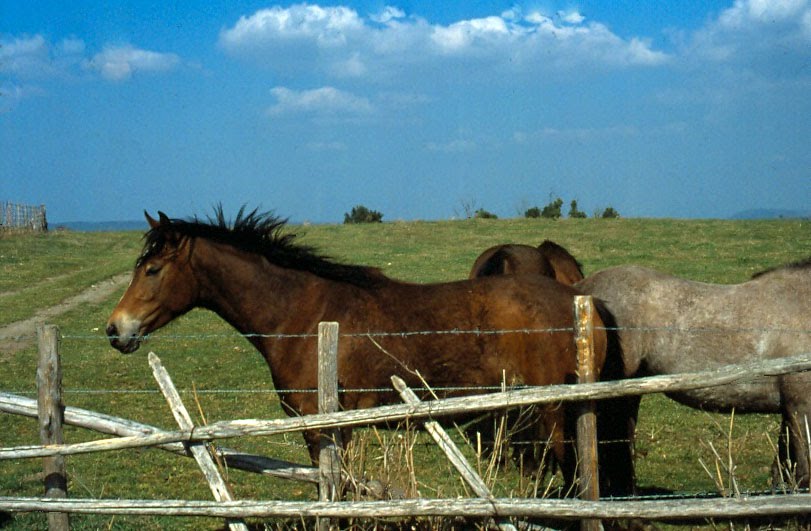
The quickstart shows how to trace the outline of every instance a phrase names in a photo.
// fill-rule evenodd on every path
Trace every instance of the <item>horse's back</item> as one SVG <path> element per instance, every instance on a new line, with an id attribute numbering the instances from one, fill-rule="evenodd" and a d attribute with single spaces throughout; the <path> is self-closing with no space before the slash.
<path id="1" fill-rule="evenodd" d="M 347 370 L 352 366 L 352 379 L 375 380 L 388 386 L 388 379 L 394 369 L 409 382 L 414 376 L 404 369 L 418 370 L 431 385 L 469 384 L 474 385 L 498 385 L 505 374 L 516 383 L 539 385 L 564 382 L 575 371 L 576 361 L 573 334 L 573 298 L 580 292 L 546 277 L 497 276 L 433 285 L 396 284 L 376 298 L 377 310 L 358 307 L 343 319 L 342 333 L 352 336 L 352 358 L 345 361 Z M 595 315 L 595 347 L 601 367 L 606 347 L 605 335 L 599 315 Z M 380 335 L 372 342 L 358 335 L 370 331 L 391 331 L 392 335 Z M 372 313 L 377 315 L 375 322 L 369 320 Z"/>
<path id="2" fill-rule="evenodd" d="M 759 279 L 732 285 L 712 284 L 683 279 L 639 266 L 620 266 L 597 272 L 576 285 L 580 289 L 603 300 L 616 319 L 622 346 L 626 376 L 650 374 L 671 374 L 706 370 L 730 364 L 743 363 L 811 351 L 811 335 L 801 332 L 805 327 L 795 308 L 807 308 L 811 303 L 783 284 L 770 284 Z M 682 393 L 673 397 L 689 405 L 721 410 L 737 406 L 740 410 L 773 411 L 779 407 L 780 395 L 778 378 L 760 378 L 755 381 Z"/>
<path id="3" fill-rule="evenodd" d="M 522 244 L 502 244 L 486 249 L 475 261 L 468 278 L 473 279 L 481 277 L 506 275 L 511 274 L 527 274 L 538 275 L 555 278 L 555 271 L 549 261 L 537 248 Z"/>

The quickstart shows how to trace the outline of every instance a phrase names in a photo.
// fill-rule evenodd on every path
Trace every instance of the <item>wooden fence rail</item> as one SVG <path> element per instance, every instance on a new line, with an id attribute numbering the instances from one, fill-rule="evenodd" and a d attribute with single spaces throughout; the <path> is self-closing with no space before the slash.
<path id="1" fill-rule="evenodd" d="M 351 502 L 234 501 L 228 502 L 171 500 L 102 500 L 0 497 L 0 511 L 56 511 L 81 514 L 194 516 L 228 518 L 235 517 L 358 518 L 426 516 L 452 516 L 463 514 L 469 517 L 524 517 L 578 520 L 586 518 L 607 519 L 639 518 L 643 519 L 685 521 L 782 516 L 807 516 L 811 508 L 811 494 L 791 494 L 733 498 L 587 501 L 574 499 L 518 499 L 514 498 L 420 499 Z"/>
<path id="2" fill-rule="evenodd" d="M 228 448 L 217 447 L 216 452 L 229 468 L 312 483 L 318 483 L 318 470 L 313 467 L 295 464 L 262 456 L 247 454 Z M 64 424 L 92 430 L 101 433 L 125 437 L 150 434 L 165 433 L 162 429 L 130 420 L 67 405 L 63 412 L 63 420 Z M 0 391 L 0 412 L 36 418 L 38 409 L 36 400 Z M 155 446 L 157 448 L 183 456 L 191 457 L 183 443 L 175 442 Z"/>
<path id="3" fill-rule="evenodd" d="M 391 405 L 370 409 L 351 410 L 334 413 L 265 420 L 249 419 L 222 421 L 188 430 L 170 431 L 72 444 L 54 445 L 37 445 L 0 449 L 0 459 L 13 459 L 77 454 L 152 446 L 181 442 L 189 443 L 245 436 L 262 436 L 296 432 L 308 429 L 319 430 L 342 427 L 352 427 L 396 421 L 408 418 L 419 419 L 524 406 L 533 404 L 566 401 L 596 400 L 634 394 L 638 395 L 689 390 L 717 386 L 761 376 L 771 376 L 811 370 L 811 352 L 796 356 L 724 367 L 719 370 L 656 376 L 636 379 L 573 385 L 558 385 L 521 389 L 489 394 L 449 398 L 404 405 Z"/>

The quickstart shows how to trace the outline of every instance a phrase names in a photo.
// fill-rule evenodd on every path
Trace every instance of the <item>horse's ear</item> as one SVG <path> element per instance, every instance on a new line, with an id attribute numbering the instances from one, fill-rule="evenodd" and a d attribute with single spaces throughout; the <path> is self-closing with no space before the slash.
<path id="1" fill-rule="evenodd" d="M 167 215 L 161 211 L 158 212 L 159 216 L 160 224 L 163 225 L 169 225 L 172 223 L 171 222 Z"/>
<path id="2" fill-rule="evenodd" d="M 160 222 L 151 217 L 147 211 L 145 209 L 144 214 L 144 215 L 151 229 L 155 229 L 159 227 L 160 226 Z"/>

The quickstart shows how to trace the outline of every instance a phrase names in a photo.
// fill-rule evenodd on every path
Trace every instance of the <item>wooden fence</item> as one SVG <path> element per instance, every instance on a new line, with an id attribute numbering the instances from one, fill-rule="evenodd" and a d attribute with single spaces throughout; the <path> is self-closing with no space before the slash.
<path id="1" fill-rule="evenodd" d="M 0 497 L 0 511 L 48 511 L 51 529 L 64 529 L 69 525 L 66 514 L 170 515 L 226 518 L 230 529 L 244 529 L 243 517 L 314 517 L 322 528 L 329 528 L 331 518 L 361 518 L 447 516 L 487 517 L 500 528 L 510 527 L 505 518 L 518 517 L 581 520 L 585 529 L 600 528 L 600 519 L 624 519 L 633 518 L 674 521 L 784 516 L 806 516 L 811 513 L 811 494 L 743 496 L 728 498 L 661 500 L 599 500 L 596 488 L 596 440 L 589 427 L 590 401 L 627 395 L 680 391 L 722 385 L 762 375 L 774 376 L 811 369 L 811 354 L 727 367 L 713 371 L 615 381 L 527 388 L 487 394 L 421 402 L 399 381 L 393 383 L 406 403 L 362 410 L 336 411 L 337 373 L 334 366 L 339 335 L 337 323 L 323 323 L 319 329 L 320 412 L 316 415 L 268 420 L 242 419 L 193 427 L 167 372 L 153 352 L 148 359 L 178 422 L 179 430 L 169 431 L 63 405 L 59 393 L 58 335 L 48 326 L 39 330 L 41 358 L 38 379 L 41 389 L 38 401 L 0 392 L 0 411 L 40 418 L 41 426 L 47 426 L 40 445 L 0 449 L 0 459 L 57 458 L 45 465 L 56 489 L 39 498 Z M 347 502 L 338 500 L 340 470 L 330 446 L 339 428 L 411 419 L 429 420 L 436 417 L 563 401 L 576 401 L 585 404 L 580 423 L 587 427 L 577 435 L 592 433 L 577 443 L 582 462 L 580 499 L 520 499 L 494 498 L 458 452 L 454 457 L 452 448 L 446 452 L 478 497 L 469 499 L 421 499 Z M 198 459 L 215 497 L 215 502 L 178 500 L 101 500 L 68 498 L 61 486 L 66 485 L 59 461 L 66 455 L 152 446 Z M 212 465 L 205 444 L 209 441 L 249 435 L 269 435 L 299 431 L 316 428 L 329 436 L 323 437 L 321 471 L 219 448 L 218 456 L 226 459 L 229 467 L 319 483 L 321 498 L 318 502 L 234 501 Z M 581 375 L 588 379 L 589 331 L 587 309 L 591 304 L 578 297 L 576 337 Z M 60 421 L 117 436 L 113 438 L 65 445 L 54 432 Z M 441 446 L 449 444 L 441 430 L 430 429 Z M 594 454 L 594 458 L 582 460 L 582 456 Z"/>
<path id="2" fill-rule="evenodd" d="M 17 204 L 9 202 L 0 202 L 0 231 L 27 230 L 39 232 L 44 232 L 48 230 L 45 205 L 34 206 L 30 205 Z"/>

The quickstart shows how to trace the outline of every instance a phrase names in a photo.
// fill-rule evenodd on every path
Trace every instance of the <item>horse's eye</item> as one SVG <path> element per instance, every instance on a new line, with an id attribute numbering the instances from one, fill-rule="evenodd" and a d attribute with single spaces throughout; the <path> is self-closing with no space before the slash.
<path id="1" fill-rule="evenodd" d="M 159 265 L 155 265 L 151 264 L 146 266 L 145 273 L 146 276 L 153 276 L 158 274 L 161 268 Z"/>

